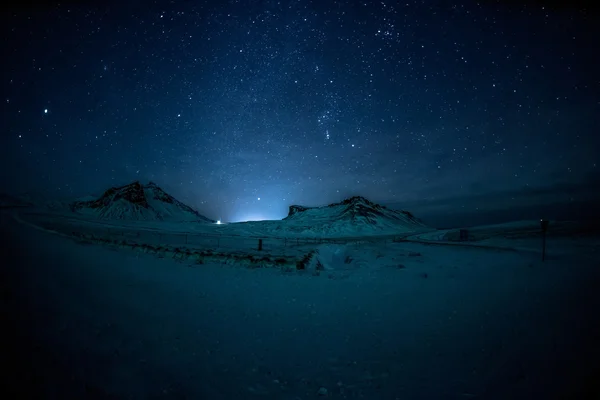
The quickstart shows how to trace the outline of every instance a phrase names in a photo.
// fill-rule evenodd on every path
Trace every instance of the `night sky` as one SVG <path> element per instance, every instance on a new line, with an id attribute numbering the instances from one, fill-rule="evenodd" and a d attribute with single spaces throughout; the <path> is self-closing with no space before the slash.
<path id="1" fill-rule="evenodd" d="M 234 1 L 112 2 L 5 8 L 2 15 L 2 83 L 0 158 L 2 191 L 60 198 L 98 195 L 111 186 L 150 180 L 209 217 L 229 221 L 284 218 L 289 204 L 324 205 L 358 194 L 379 203 L 432 215 L 586 201 L 600 192 L 600 90 L 597 15 L 577 8 L 545 7 L 542 1 L 525 3 L 424 1 Z"/>

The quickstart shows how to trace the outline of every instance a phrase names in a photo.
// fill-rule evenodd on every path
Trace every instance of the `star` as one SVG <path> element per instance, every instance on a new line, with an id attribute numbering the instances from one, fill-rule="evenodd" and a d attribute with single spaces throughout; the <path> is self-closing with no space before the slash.
<path id="1" fill-rule="evenodd" d="M 223 8 L 213 1 L 198 9 L 192 2 L 174 3 L 127 19 L 118 14 L 59 7 L 52 13 L 62 22 L 60 30 L 27 9 L 5 21 L 12 51 L 4 66 L 9 73 L 4 86 L 3 120 L 7 133 L 0 136 L 0 162 L 5 171 L 17 169 L 22 173 L 4 176 L 6 189 L 68 188 L 79 196 L 102 192 L 112 185 L 151 180 L 215 221 L 286 217 L 289 205 L 322 205 L 343 200 L 344 196 L 361 195 L 384 205 L 406 208 L 436 225 L 432 208 L 462 224 L 460 210 L 475 209 L 475 196 L 501 208 L 503 196 L 514 205 L 534 193 L 548 193 L 560 200 L 567 181 L 571 192 L 593 192 L 582 187 L 600 180 L 596 159 L 600 143 L 596 125 L 599 103 L 593 95 L 598 80 L 584 55 L 595 53 L 592 37 L 600 36 L 600 26 L 590 25 L 583 13 L 565 15 L 547 9 L 514 7 L 507 1 L 493 8 L 469 4 L 433 8 L 429 2 L 402 4 L 391 2 L 321 2 L 316 9 L 303 1 L 287 3 L 285 12 L 264 2 L 230 2 Z M 84 36 L 87 45 L 76 49 L 63 45 Z M 428 210 L 425 203 L 433 197 L 441 202 Z"/>

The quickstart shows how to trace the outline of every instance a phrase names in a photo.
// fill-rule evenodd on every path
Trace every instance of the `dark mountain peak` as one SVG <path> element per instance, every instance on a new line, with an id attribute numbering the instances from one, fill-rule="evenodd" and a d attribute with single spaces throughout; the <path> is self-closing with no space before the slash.
<path id="1" fill-rule="evenodd" d="M 328 209 L 339 209 L 342 205 L 345 212 L 351 214 L 362 213 L 371 212 L 375 212 L 386 208 L 384 207 L 372 202 L 361 196 L 354 196 L 337 203 L 333 203 L 323 207 L 308 207 L 297 205 L 290 205 L 287 218 L 305 211 L 317 208 L 325 210 Z"/>
<path id="2" fill-rule="evenodd" d="M 71 211 L 92 212 L 96 215 L 105 218 L 158 220 L 171 219 L 211 221 L 192 208 L 174 198 L 152 181 L 145 185 L 139 181 L 135 181 L 129 184 L 118 187 L 112 187 L 105 191 L 98 199 L 87 201 L 76 201 L 70 204 Z"/>
<path id="3" fill-rule="evenodd" d="M 332 206 L 336 206 L 341 204 L 344 205 L 363 205 L 375 207 L 378 206 L 378 205 L 361 196 L 354 196 L 344 200 L 340 203 L 335 203 L 330 205 Z"/>
<path id="4" fill-rule="evenodd" d="M 347 223 L 353 226 L 367 226 L 376 227 L 385 226 L 389 227 L 393 226 L 404 227 L 424 227 L 425 225 L 408 211 L 392 210 L 371 201 L 361 196 L 354 196 L 337 203 L 333 203 L 326 206 L 318 207 L 307 207 L 296 205 L 290 206 L 288 216 L 284 219 L 291 219 L 297 221 L 305 220 L 308 222 L 316 220 L 322 221 L 329 220 L 329 223 Z"/>
<path id="5" fill-rule="evenodd" d="M 71 209 L 74 210 L 83 206 L 91 208 L 100 208 L 122 199 L 143 208 L 149 208 L 149 206 L 145 196 L 142 184 L 138 181 L 131 182 L 133 183 L 118 187 L 112 187 L 106 190 L 98 199 L 91 201 L 77 201 L 71 204 Z"/>

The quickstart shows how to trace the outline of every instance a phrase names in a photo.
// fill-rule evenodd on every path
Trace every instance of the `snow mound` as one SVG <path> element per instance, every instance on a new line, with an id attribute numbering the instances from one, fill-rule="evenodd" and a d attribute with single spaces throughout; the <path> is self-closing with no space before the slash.
<path id="1" fill-rule="evenodd" d="M 348 269 L 353 260 L 347 245 L 325 244 L 317 247 L 309 261 L 307 267 L 308 270 L 318 270 L 329 271 L 344 270 Z"/>
<path id="2" fill-rule="evenodd" d="M 343 235 L 360 235 L 410 232 L 429 229 L 423 222 L 407 211 L 392 210 L 359 196 L 355 196 L 340 202 L 321 207 L 307 207 L 295 205 L 290 206 L 288 216 L 282 220 L 287 222 L 285 227 L 301 233 L 314 233 L 328 235 L 334 234 Z"/>
<path id="3" fill-rule="evenodd" d="M 114 187 L 109 189 L 101 196 L 94 200 L 78 200 L 70 204 L 70 209 L 75 212 L 105 219 L 127 220 L 160 221 L 164 220 L 173 221 L 197 221 L 210 223 L 214 222 L 168 194 L 153 182 L 143 185 L 137 181 L 121 187 Z"/>

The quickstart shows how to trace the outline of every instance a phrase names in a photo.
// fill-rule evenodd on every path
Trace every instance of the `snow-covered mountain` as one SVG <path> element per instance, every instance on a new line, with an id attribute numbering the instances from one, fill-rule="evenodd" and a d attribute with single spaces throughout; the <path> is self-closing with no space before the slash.
<path id="1" fill-rule="evenodd" d="M 296 205 L 290 206 L 288 216 L 284 219 L 286 228 L 292 228 L 296 226 L 302 226 L 319 233 L 330 234 L 336 233 L 349 235 L 354 234 L 381 234 L 425 230 L 430 229 L 423 222 L 407 211 L 392 210 L 359 196 L 355 196 L 340 202 L 321 207 L 307 207 Z"/>
<path id="2" fill-rule="evenodd" d="M 70 209 L 75 212 L 106 219 L 129 220 L 160 221 L 164 220 L 171 221 L 188 221 L 215 222 L 200 214 L 195 210 L 171 196 L 153 182 L 144 185 L 137 181 L 121 187 L 114 187 L 109 189 L 101 196 L 94 200 L 81 200 L 70 203 Z"/>

